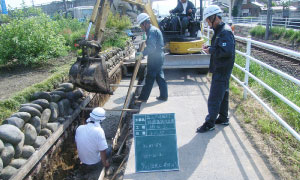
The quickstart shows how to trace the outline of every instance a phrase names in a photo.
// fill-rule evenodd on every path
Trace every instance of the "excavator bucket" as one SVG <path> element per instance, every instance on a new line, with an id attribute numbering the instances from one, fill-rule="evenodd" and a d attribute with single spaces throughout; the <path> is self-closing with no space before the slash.
<path id="1" fill-rule="evenodd" d="M 109 83 L 109 79 L 105 61 L 105 59 L 97 55 L 101 48 L 99 44 L 95 43 L 96 42 L 85 41 L 80 44 L 83 48 L 83 57 L 78 57 L 77 60 L 72 66 L 69 72 L 69 78 L 72 83 L 79 87 L 88 91 L 88 92 L 92 92 L 106 94 L 112 94 Z M 88 52 L 88 48 L 92 47 L 96 49 L 96 54 L 94 50 L 94 54 L 91 58 L 91 54 L 87 53 Z"/>

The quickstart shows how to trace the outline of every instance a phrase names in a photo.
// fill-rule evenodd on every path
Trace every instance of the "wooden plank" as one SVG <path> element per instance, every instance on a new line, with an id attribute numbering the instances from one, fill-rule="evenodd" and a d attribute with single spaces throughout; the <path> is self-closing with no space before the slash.
<path id="1" fill-rule="evenodd" d="M 123 63 L 123 61 L 121 61 L 108 73 L 108 76 L 110 79 L 121 66 Z"/>
<path id="2" fill-rule="evenodd" d="M 105 176 L 105 169 L 107 168 L 103 167 L 102 169 L 99 177 L 98 180 L 103 180 Z"/>
<path id="3" fill-rule="evenodd" d="M 127 160 L 129 156 L 128 153 L 125 158 L 123 160 L 115 173 L 111 179 L 111 180 L 115 180 L 116 177 L 118 173 L 124 164 Z"/>
<path id="4" fill-rule="evenodd" d="M 129 85 L 125 85 L 115 84 L 110 84 L 111 87 L 129 87 Z M 143 85 L 133 85 L 133 87 L 143 87 Z"/>
<path id="5" fill-rule="evenodd" d="M 104 108 L 105 111 L 124 111 L 135 112 L 139 112 L 139 109 L 106 109 Z M 95 108 L 94 107 L 92 108 L 82 108 L 81 110 L 91 111 Z"/>
<path id="6" fill-rule="evenodd" d="M 19 170 L 16 174 L 11 177 L 10 180 L 19 180 L 24 179 L 27 175 L 33 168 L 41 159 L 46 153 L 54 144 L 60 137 L 63 133 L 69 126 L 79 114 L 81 112 L 81 108 L 86 106 L 90 101 L 92 99 L 93 95 L 88 95 L 85 100 L 81 103 L 80 107 L 77 108 L 72 115 L 65 123 L 60 125 L 58 129 L 48 138 L 45 144 L 44 144 L 36 151 L 35 152 Z"/>
<path id="7" fill-rule="evenodd" d="M 127 109 L 128 107 L 128 105 L 130 98 L 131 93 L 134 83 L 135 80 L 140 66 L 142 57 L 139 57 L 136 61 L 134 71 L 132 76 L 131 79 L 128 91 L 127 90 L 127 95 L 122 109 Z M 113 140 L 113 144 L 112 146 L 114 150 L 116 149 L 118 138 L 119 138 L 121 129 L 123 116 L 125 115 L 125 111 L 122 111 L 119 122 L 118 128 L 115 136 Z"/>

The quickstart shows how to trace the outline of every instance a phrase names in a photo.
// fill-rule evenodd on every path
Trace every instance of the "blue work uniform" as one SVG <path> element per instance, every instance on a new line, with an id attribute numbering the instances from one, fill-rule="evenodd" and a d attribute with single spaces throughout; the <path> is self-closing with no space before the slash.
<path id="1" fill-rule="evenodd" d="M 145 81 L 145 85 L 143 87 L 140 95 L 138 99 L 140 100 L 147 101 L 149 98 L 155 79 L 159 87 L 160 93 L 160 97 L 163 99 L 167 99 L 168 95 L 167 84 L 164 78 L 164 75 L 162 67 L 164 62 L 164 51 L 163 53 L 164 42 L 162 34 L 160 30 L 154 26 L 150 25 L 150 28 L 146 31 L 147 37 L 146 43 L 146 47 L 143 52 L 143 56 L 148 56 L 147 65 L 147 72 Z"/>
<path id="2" fill-rule="evenodd" d="M 206 122 L 212 126 L 214 126 L 216 119 L 219 118 L 222 120 L 228 120 L 228 109 L 229 101 L 228 103 L 229 95 L 229 82 L 232 71 L 234 65 L 235 55 L 235 41 L 234 36 L 230 27 L 230 26 L 222 22 L 214 29 L 214 34 L 211 41 L 211 46 L 209 49 L 209 53 L 211 54 L 210 63 L 209 69 L 212 74 L 213 72 L 209 96 L 208 101 L 208 114 L 206 117 Z"/>

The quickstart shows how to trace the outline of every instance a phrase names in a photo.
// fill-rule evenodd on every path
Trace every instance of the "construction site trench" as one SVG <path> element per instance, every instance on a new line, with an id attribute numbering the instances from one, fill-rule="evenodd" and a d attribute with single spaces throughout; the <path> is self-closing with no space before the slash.
<path id="1" fill-rule="evenodd" d="M 19 140 L 13 140 L 9 137 L 4 138 L 0 137 L 4 144 L 4 148 L 1 148 L 3 164 L 0 179 L 86 179 L 93 179 L 93 175 L 87 174 L 83 174 L 80 168 L 80 161 L 77 154 L 75 139 L 75 131 L 77 127 L 85 122 L 93 108 L 105 105 L 114 95 L 96 93 L 92 93 L 76 87 L 72 84 L 68 82 L 67 76 L 64 82 L 58 85 L 56 89 L 50 92 L 36 92 L 33 96 L 33 101 L 23 105 L 17 113 L 8 118 L 2 126 L 8 126 L 15 129 L 23 138 Z M 131 59 L 130 55 L 134 54 L 134 47 L 130 42 L 125 49 L 114 49 L 109 52 L 105 51 L 103 56 L 106 61 L 110 84 L 119 84 L 122 79 L 129 83 L 130 76 L 134 66 L 135 60 Z M 118 178 L 122 175 L 122 171 L 119 167 L 122 162 L 128 153 L 128 149 L 131 137 L 128 133 L 131 127 L 130 122 L 133 112 L 127 112 L 122 121 L 122 130 L 111 160 L 111 167 L 105 179 Z M 112 145 L 112 139 L 114 138 L 118 128 L 120 118 L 119 114 L 125 101 L 120 98 L 117 102 L 118 110 L 107 110 L 107 118 L 102 124 L 108 143 Z M 129 103 L 127 108 L 138 109 L 138 105 L 132 104 L 131 101 L 138 93 L 139 88 L 134 88 L 130 96 Z M 128 88 L 121 88 L 125 97 Z M 121 64 L 127 60 L 128 68 Z M 16 135 L 8 133 L 7 137 Z M 34 131 L 33 136 L 28 129 Z M 29 146 L 31 151 L 27 152 Z M 113 86 L 113 90 L 118 89 Z M 113 155 L 117 153 L 117 157 Z M 3 154 L 7 154 L 4 158 Z M 11 154 L 8 149 L 11 149 Z M 120 145 L 122 149 L 119 150 Z"/>

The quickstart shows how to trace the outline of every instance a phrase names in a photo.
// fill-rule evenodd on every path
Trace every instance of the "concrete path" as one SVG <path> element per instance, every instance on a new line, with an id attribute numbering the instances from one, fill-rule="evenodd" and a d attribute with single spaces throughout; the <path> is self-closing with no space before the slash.
<path id="1" fill-rule="evenodd" d="M 180 171 L 140 173 L 135 173 L 135 161 L 134 143 L 133 141 L 124 177 L 124 180 L 210 180 L 218 179 L 231 180 L 250 179 L 248 180 L 265 179 L 277 179 L 272 174 L 257 151 L 251 145 L 243 131 L 237 123 L 237 119 L 231 114 L 229 126 L 225 127 L 221 125 L 216 125 L 216 130 L 202 134 L 195 133 L 196 128 L 203 124 L 207 111 L 207 100 L 209 92 L 209 83 L 205 75 L 201 75 L 193 70 L 167 70 L 165 75 L 167 79 L 169 91 L 169 100 L 166 102 L 156 101 L 155 97 L 160 95 L 156 84 L 152 91 L 151 96 L 147 103 L 143 103 L 141 109 L 141 114 L 161 113 L 175 113 L 179 161 Z"/>

